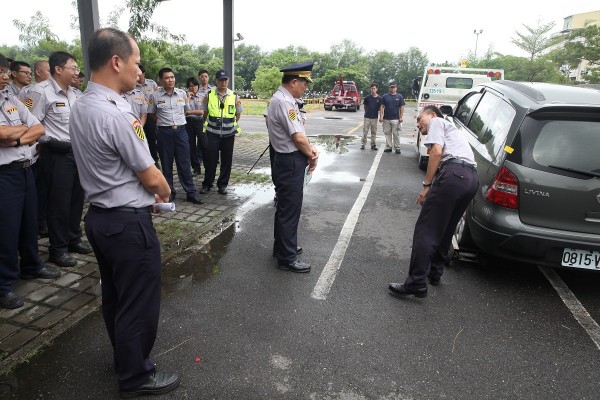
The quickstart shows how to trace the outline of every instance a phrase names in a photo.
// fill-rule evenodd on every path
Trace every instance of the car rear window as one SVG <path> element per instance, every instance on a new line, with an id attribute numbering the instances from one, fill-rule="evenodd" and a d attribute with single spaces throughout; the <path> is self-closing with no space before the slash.
<path id="1" fill-rule="evenodd" d="M 537 120 L 530 118 L 526 118 L 515 141 L 518 147 L 523 147 L 519 152 L 524 165 L 557 173 L 555 169 L 549 168 L 550 165 L 593 172 L 600 172 L 600 158 L 597 153 L 600 148 L 600 120 L 572 120 L 562 119 L 558 120 L 546 119 Z M 571 174 L 564 171 L 565 176 Z"/>
<path id="2" fill-rule="evenodd" d="M 473 86 L 473 79 L 471 78 L 449 77 L 448 77 L 446 81 L 446 88 L 463 89 L 471 89 Z"/>
<path id="3" fill-rule="evenodd" d="M 600 147 L 600 122 L 584 121 L 548 121 L 542 126 L 532 151 L 533 160 L 543 166 L 554 165 L 569 168 L 596 172 L 600 172 L 600 158 L 598 154 Z"/>

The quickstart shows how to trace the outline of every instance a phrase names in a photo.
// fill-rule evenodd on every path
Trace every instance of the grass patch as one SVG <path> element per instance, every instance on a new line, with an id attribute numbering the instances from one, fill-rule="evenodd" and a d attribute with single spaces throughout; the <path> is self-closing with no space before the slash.
<path id="1" fill-rule="evenodd" d="M 244 110 L 242 115 L 263 115 L 266 109 L 268 104 L 268 100 L 258 99 L 241 99 L 242 105 Z M 313 104 L 305 104 L 303 108 L 307 111 L 317 111 L 324 110 L 323 104 L 315 103 Z"/>
<path id="2" fill-rule="evenodd" d="M 233 170 L 232 169 L 230 179 L 237 183 L 245 183 L 266 184 L 270 184 L 272 181 L 270 175 L 257 173 L 252 172 L 248 174 L 246 172 L 237 170 Z"/>
<path id="3" fill-rule="evenodd" d="M 154 225 L 160 242 L 162 247 L 162 252 L 166 253 L 173 249 L 185 244 L 187 245 L 190 237 L 200 237 L 200 227 L 198 227 L 194 224 L 178 220 L 168 220 Z"/>

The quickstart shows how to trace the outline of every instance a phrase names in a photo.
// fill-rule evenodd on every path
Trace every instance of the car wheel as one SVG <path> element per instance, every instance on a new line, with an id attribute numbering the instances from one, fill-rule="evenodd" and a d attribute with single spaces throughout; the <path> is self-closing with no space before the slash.
<path id="1" fill-rule="evenodd" d="M 471 236 L 469 227 L 466 218 L 466 211 L 459 221 L 455 230 L 455 234 L 458 245 L 460 249 L 476 249 L 477 247 L 474 242 Z"/>
<path id="2" fill-rule="evenodd" d="M 419 169 L 426 171 L 427 169 L 428 160 L 420 154 L 419 153 L 418 160 L 418 165 Z"/>

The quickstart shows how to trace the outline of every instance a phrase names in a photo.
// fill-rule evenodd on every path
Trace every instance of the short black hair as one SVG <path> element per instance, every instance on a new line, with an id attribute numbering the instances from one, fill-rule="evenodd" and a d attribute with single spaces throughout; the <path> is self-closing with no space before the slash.
<path id="1" fill-rule="evenodd" d="M 133 52 L 133 47 L 131 43 L 132 38 L 129 34 L 114 28 L 103 28 L 95 31 L 90 40 L 88 46 L 89 62 L 91 71 L 96 71 L 105 65 L 110 60 L 112 56 L 116 55 L 127 61 Z"/>
<path id="2" fill-rule="evenodd" d="M 167 67 L 166 67 L 159 70 L 158 75 L 159 79 L 162 79 L 163 75 L 164 74 L 169 72 L 174 73 L 174 72 L 171 68 Z"/>
<path id="3" fill-rule="evenodd" d="M 370 87 L 374 87 L 379 88 L 379 85 L 376 83 L 371 83 Z"/>
<path id="4" fill-rule="evenodd" d="M 78 77 L 81 78 L 85 78 L 85 74 L 83 72 L 79 72 Z"/>
<path id="5" fill-rule="evenodd" d="M 190 82 L 193 86 L 199 86 L 199 81 L 194 77 L 189 77 L 186 81 L 186 87 L 188 87 L 190 86 Z"/>
<path id="6" fill-rule="evenodd" d="M 141 64 L 139 64 L 138 67 L 142 73 L 143 74 L 145 74 L 146 71 L 144 66 Z"/>
<path id="7" fill-rule="evenodd" d="M 198 76 L 199 76 L 204 73 L 207 73 L 205 74 L 209 75 L 208 71 L 206 69 L 202 69 L 198 72 Z"/>
<path id="8" fill-rule="evenodd" d="M 10 64 L 7 58 L 1 54 L 0 55 L 0 67 L 4 67 L 8 69 Z"/>
<path id="9" fill-rule="evenodd" d="M 434 105 L 428 105 L 423 108 L 422 112 L 426 112 L 433 113 L 438 117 L 443 119 L 443 115 L 438 107 Z"/>
<path id="10" fill-rule="evenodd" d="M 55 68 L 58 67 L 64 67 L 67 62 L 72 58 L 76 62 L 76 58 L 71 54 L 67 52 L 63 51 L 58 51 L 53 53 L 49 56 L 49 60 L 50 72 L 53 77 L 56 73 Z"/>
<path id="11" fill-rule="evenodd" d="M 31 69 L 31 66 L 27 63 L 23 61 L 13 61 L 10 65 L 10 70 L 16 72 L 20 70 L 20 67 L 26 67 Z"/>

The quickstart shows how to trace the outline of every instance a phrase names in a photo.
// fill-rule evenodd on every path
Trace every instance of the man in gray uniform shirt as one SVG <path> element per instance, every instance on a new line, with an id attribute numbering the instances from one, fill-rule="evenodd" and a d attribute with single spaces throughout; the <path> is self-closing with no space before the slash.
<path id="1" fill-rule="evenodd" d="M 80 170 L 81 181 L 90 202 L 90 208 L 85 220 L 86 232 L 98 261 L 102 283 L 102 312 L 113 350 L 121 397 L 128 398 L 152 394 L 164 394 L 176 388 L 179 383 L 179 374 L 162 371 L 157 372 L 149 356 L 156 338 L 160 305 L 160 271 L 161 265 L 160 244 L 152 223 L 152 213 L 154 203 L 167 201 L 170 194 L 169 186 L 150 155 L 141 122 L 133 113 L 130 105 L 120 96 L 134 88 L 139 74 L 140 51 L 134 40 L 127 34 L 112 28 L 95 31 L 89 43 L 91 79 L 85 92 L 73 106 L 70 129 L 75 157 Z"/>
<path id="2" fill-rule="evenodd" d="M 133 90 L 125 92 L 122 96 L 131 106 L 133 112 L 139 120 L 143 127 L 146 122 L 147 118 L 147 103 L 146 98 L 144 94 L 139 87 L 136 86 Z"/>
<path id="3" fill-rule="evenodd" d="M 0 210 L 0 288 L 0 307 L 10 309 L 19 308 L 25 304 L 14 291 L 12 286 L 19 278 L 28 279 L 40 278 L 45 279 L 60 277 L 60 272 L 44 265 L 38 254 L 36 191 L 33 173 L 30 166 L 36 150 L 36 141 L 44 132 L 42 125 L 15 96 L 7 93 L 0 95 L 0 202 L 2 206 Z M 0 91 L 4 90 L 8 82 L 8 60 L 0 53 Z"/>
<path id="4" fill-rule="evenodd" d="M 204 203 L 199 199 L 192 177 L 188 136 L 185 127 L 186 122 L 185 112 L 189 110 L 186 92 L 175 87 L 175 77 L 171 68 L 162 68 L 159 72 L 160 82 L 164 86 L 151 94 L 148 101 L 148 116 L 157 122 L 157 144 L 162 166 L 163 173 L 171 189 L 171 201 L 175 198 L 175 190 L 173 180 L 173 161 L 175 160 L 180 183 L 187 195 L 187 200 L 196 204 Z"/>
<path id="5" fill-rule="evenodd" d="M 73 76 L 79 73 L 75 58 L 71 54 L 61 51 L 50 54 L 51 78 L 32 87 L 26 95 L 32 104 L 31 111 L 45 127 L 45 140 L 39 162 L 39 169 L 43 175 L 48 193 L 47 202 L 47 219 L 50 243 L 48 260 L 62 267 L 74 267 L 78 263 L 68 252 L 87 254 L 92 252 L 90 246 L 82 242 L 81 222 L 84 200 L 84 193 L 80 184 L 78 172 L 71 146 L 71 139 L 69 133 L 70 108 L 76 100 L 76 95 L 70 88 Z"/>

